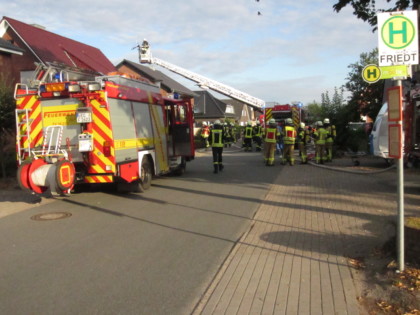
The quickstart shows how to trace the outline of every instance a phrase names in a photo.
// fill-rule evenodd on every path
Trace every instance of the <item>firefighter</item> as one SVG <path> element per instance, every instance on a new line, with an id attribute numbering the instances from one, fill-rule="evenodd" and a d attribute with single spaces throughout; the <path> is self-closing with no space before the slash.
<path id="1" fill-rule="evenodd" d="M 276 147 L 276 144 L 280 136 L 280 132 L 278 131 L 277 126 L 275 119 L 270 119 L 268 125 L 265 130 L 264 135 L 264 157 L 265 165 L 268 166 L 274 166 L 274 155 Z"/>
<path id="2" fill-rule="evenodd" d="M 250 121 L 248 121 L 244 131 L 244 151 L 252 151 L 252 131 L 253 133 L 252 122 Z"/>
<path id="3" fill-rule="evenodd" d="M 333 154 L 332 155 L 333 147 L 333 143 L 335 139 L 336 135 L 336 129 L 335 125 L 330 124 L 330 122 L 329 118 L 325 118 L 323 122 L 324 123 L 324 127 L 328 132 L 328 136 L 326 140 L 325 146 L 326 154 L 326 161 L 331 162 Z"/>
<path id="4" fill-rule="evenodd" d="M 207 151 L 207 147 L 208 149 L 210 145 L 208 140 L 209 138 L 210 133 L 210 129 L 206 122 L 203 122 L 202 125 L 201 133 L 200 134 L 202 141 L 203 145 L 206 149 Z"/>
<path id="5" fill-rule="evenodd" d="M 296 131 L 291 118 L 287 118 L 285 122 L 285 126 L 283 130 L 282 137 L 284 145 L 284 151 L 282 159 L 282 164 L 285 165 L 287 161 L 292 166 L 293 166 L 295 161 L 294 156 L 294 149 L 296 138 Z"/>
<path id="6" fill-rule="evenodd" d="M 316 126 L 317 127 L 313 134 L 313 135 L 315 142 L 316 153 L 315 157 L 316 161 L 316 164 L 322 164 L 326 161 L 325 152 L 325 142 L 327 138 L 328 134 L 328 132 L 323 126 L 323 122 L 321 121 L 317 121 Z"/>
<path id="7" fill-rule="evenodd" d="M 284 145 L 283 146 L 283 141 L 281 137 L 279 137 L 277 142 L 276 145 L 276 154 L 278 154 L 280 158 L 281 159 L 283 155 Z M 277 126 L 277 128 L 281 136 L 283 129 L 283 124 L 281 121 Z"/>
<path id="8" fill-rule="evenodd" d="M 224 143 L 224 139 L 225 137 L 223 127 L 220 121 L 221 120 L 216 120 L 210 133 L 209 141 L 212 147 L 213 160 L 214 172 L 212 172 L 216 174 L 224 169 L 224 167 L 222 163 L 222 156 Z"/>
<path id="9" fill-rule="evenodd" d="M 256 145 L 256 151 L 261 151 L 262 149 L 262 127 L 259 120 L 258 121 L 257 119 L 256 124 L 253 128 L 253 140 Z"/>
<path id="10" fill-rule="evenodd" d="M 225 135 L 225 140 L 224 145 L 225 149 L 227 147 L 231 147 L 232 143 L 232 129 L 229 124 L 228 122 L 225 122 L 223 126 L 224 131 Z"/>
<path id="11" fill-rule="evenodd" d="M 297 133 L 297 138 L 299 150 L 299 154 L 301 158 L 301 164 L 306 164 L 307 162 L 307 155 L 306 144 L 310 142 L 310 137 L 309 130 L 305 128 L 305 123 L 301 122 Z"/>
<path id="12" fill-rule="evenodd" d="M 232 139 L 232 143 L 236 143 L 237 139 L 237 129 L 235 125 L 232 122 L 228 122 L 229 126 L 229 127 L 231 130 Z"/>

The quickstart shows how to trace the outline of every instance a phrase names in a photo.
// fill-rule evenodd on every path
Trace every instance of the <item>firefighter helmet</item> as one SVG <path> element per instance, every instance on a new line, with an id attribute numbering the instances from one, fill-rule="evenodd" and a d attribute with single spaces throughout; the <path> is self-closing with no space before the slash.
<path id="1" fill-rule="evenodd" d="M 286 124 L 292 125 L 293 123 L 292 119 L 291 118 L 287 118 L 285 121 Z"/>
<path id="2" fill-rule="evenodd" d="M 220 120 L 216 120 L 215 122 L 214 120 L 214 125 L 220 125 L 221 124 Z"/>
<path id="3" fill-rule="evenodd" d="M 275 124 L 276 122 L 274 118 L 272 118 L 269 120 L 269 124 Z"/>
<path id="4" fill-rule="evenodd" d="M 305 128 L 305 123 L 301 122 L 300 125 L 301 128 Z"/>
<path id="5" fill-rule="evenodd" d="M 207 124 L 208 123 L 204 122 L 203 121 L 202 126 L 207 126 Z"/>
<path id="6" fill-rule="evenodd" d="M 329 118 L 325 118 L 324 120 L 324 124 L 329 124 L 330 122 Z"/>
<path id="7" fill-rule="evenodd" d="M 322 121 L 317 121 L 316 125 L 319 127 L 323 126 L 323 125 Z"/>
<path id="8" fill-rule="evenodd" d="M 252 121 L 249 120 L 247 123 L 247 125 L 250 125 L 248 126 L 252 125 Z"/>

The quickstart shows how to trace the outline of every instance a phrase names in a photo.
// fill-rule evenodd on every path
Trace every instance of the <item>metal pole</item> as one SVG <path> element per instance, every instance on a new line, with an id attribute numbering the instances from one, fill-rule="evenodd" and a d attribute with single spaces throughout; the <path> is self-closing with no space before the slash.
<path id="1" fill-rule="evenodd" d="M 399 150 L 400 150 L 400 157 L 397 161 L 398 183 L 398 217 L 397 234 L 398 232 L 397 241 L 398 265 L 399 267 L 398 272 L 403 272 L 405 267 L 404 256 L 404 196 L 404 176 L 403 153 L 403 137 L 402 137 Z M 399 121 L 398 123 L 402 136 L 402 121 Z M 397 85 L 401 87 L 402 83 L 401 80 L 397 80 Z"/>

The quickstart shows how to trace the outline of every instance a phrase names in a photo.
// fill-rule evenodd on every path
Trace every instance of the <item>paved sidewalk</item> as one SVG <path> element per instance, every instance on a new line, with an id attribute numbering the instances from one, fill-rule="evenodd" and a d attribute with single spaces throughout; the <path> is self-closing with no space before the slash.
<path id="1" fill-rule="evenodd" d="M 395 187 L 388 182 L 395 177 L 395 171 L 391 170 L 385 174 L 371 175 L 352 174 L 334 171 L 310 165 L 297 165 L 293 167 L 276 165 L 272 171 L 278 171 L 279 175 L 256 214 L 251 228 L 236 245 L 197 308 L 194 314 L 362 314 L 356 298 L 361 295 L 361 286 L 355 280 L 358 271 L 351 266 L 348 258 L 367 255 L 375 246 L 379 246 L 393 234 L 391 221 L 395 213 L 396 206 Z M 407 207 L 407 212 L 420 210 L 417 205 Z"/>

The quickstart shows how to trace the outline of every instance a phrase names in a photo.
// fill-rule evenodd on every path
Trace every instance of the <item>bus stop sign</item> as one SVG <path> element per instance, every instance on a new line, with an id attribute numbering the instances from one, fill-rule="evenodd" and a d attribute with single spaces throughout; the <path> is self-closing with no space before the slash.
<path id="1" fill-rule="evenodd" d="M 400 12 L 394 12 L 378 13 L 378 38 L 379 66 L 406 65 L 414 65 L 419 63 L 417 19 L 417 11 L 404 11 Z"/>

